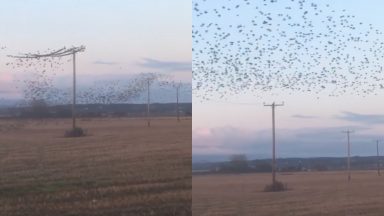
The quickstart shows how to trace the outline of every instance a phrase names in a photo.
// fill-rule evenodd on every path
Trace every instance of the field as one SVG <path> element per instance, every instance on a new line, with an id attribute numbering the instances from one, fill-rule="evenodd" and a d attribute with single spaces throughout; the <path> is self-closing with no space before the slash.
<path id="1" fill-rule="evenodd" d="M 191 215 L 191 119 L 183 119 L 178 123 L 175 118 L 157 118 L 152 121 L 151 128 L 146 127 L 145 119 L 123 118 L 118 119 L 110 118 L 79 119 L 78 125 L 87 130 L 88 135 L 80 138 L 64 138 L 64 131 L 71 127 L 71 120 L 0 120 L 0 216 L 17 216 L 90 215 L 94 216 L 131 215 Z"/>
<path id="2" fill-rule="evenodd" d="M 264 186 L 271 182 L 271 174 L 213 175 L 201 175 L 193 176 L 192 180 L 193 190 L 193 215 L 199 216 L 212 215 L 221 215 L 279 216 L 283 215 L 302 216 L 316 215 L 331 216 L 352 216 L 356 215 L 373 216 L 380 216 L 384 215 L 384 176 L 379 177 L 375 171 L 353 171 L 351 183 L 347 183 L 347 176 L 345 172 L 309 172 L 281 174 L 277 175 L 278 180 L 288 184 L 289 190 L 282 192 L 263 192 Z"/>

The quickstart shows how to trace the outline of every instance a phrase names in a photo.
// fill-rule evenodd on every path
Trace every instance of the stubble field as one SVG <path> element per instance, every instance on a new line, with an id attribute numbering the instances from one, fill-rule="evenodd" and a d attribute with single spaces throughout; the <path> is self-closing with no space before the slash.
<path id="1" fill-rule="evenodd" d="M 200 216 L 216 215 L 225 216 L 245 215 L 254 216 L 279 216 L 283 215 L 290 216 L 351 216 L 359 215 L 370 216 L 380 216 L 384 215 L 384 176 L 379 177 L 375 171 L 353 171 L 351 183 L 347 183 L 347 176 L 345 172 L 314 172 L 281 174 L 277 174 L 278 180 L 288 184 L 289 190 L 282 192 L 263 192 L 264 186 L 271 182 L 271 174 L 265 174 L 217 175 L 198 175 L 192 177 L 193 192 L 193 215 Z"/>
<path id="2" fill-rule="evenodd" d="M 77 123 L 88 131 L 88 136 L 79 138 L 64 138 L 64 131 L 71 127 L 71 120 L 1 120 L 0 125 L 0 215 L 4 216 L 85 215 L 101 216 L 124 215 L 191 215 L 191 119 L 183 119 L 179 123 L 173 118 L 158 118 L 153 120 L 150 128 L 146 127 L 145 119 L 123 118 L 119 119 L 105 118 L 102 119 L 80 119 Z"/>

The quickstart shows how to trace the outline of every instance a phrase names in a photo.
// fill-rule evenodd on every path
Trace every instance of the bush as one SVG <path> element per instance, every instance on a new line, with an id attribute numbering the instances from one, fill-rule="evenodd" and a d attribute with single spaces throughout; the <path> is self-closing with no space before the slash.
<path id="1" fill-rule="evenodd" d="M 276 181 L 276 182 L 265 186 L 264 191 L 265 192 L 275 192 L 288 190 L 287 184 L 283 184 L 282 182 Z"/>
<path id="2" fill-rule="evenodd" d="M 76 128 L 68 130 L 65 133 L 65 137 L 81 137 L 86 135 L 86 134 L 85 130 L 81 129 L 83 128 L 77 127 Z"/>
<path id="3" fill-rule="evenodd" d="M 263 163 L 259 163 L 255 165 L 254 170 L 257 172 L 272 172 L 272 167 L 270 163 L 266 163 L 262 162 Z"/>

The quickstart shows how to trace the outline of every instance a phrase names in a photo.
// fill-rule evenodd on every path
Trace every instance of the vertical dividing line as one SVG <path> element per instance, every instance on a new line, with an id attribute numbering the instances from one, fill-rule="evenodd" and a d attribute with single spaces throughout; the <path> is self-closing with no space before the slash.
<path id="1" fill-rule="evenodd" d="M 73 91 L 72 108 L 72 125 L 73 131 L 75 130 L 76 126 L 76 115 L 75 111 L 76 101 L 76 54 L 77 53 L 73 52 Z"/>

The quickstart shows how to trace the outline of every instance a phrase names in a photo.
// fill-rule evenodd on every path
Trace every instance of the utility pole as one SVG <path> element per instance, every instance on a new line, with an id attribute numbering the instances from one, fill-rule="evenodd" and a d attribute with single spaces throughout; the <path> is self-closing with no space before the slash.
<path id="1" fill-rule="evenodd" d="M 78 46 L 80 47 L 75 47 L 67 48 L 65 47 L 45 54 L 35 53 L 29 53 L 16 56 L 10 55 L 8 55 L 8 57 L 21 59 L 36 59 L 38 60 L 42 58 L 60 58 L 66 56 L 72 55 L 73 59 L 73 82 L 72 103 L 72 127 L 73 131 L 75 130 L 76 126 L 76 109 L 75 111 L 76 105 L 76 53 L 85 51 L 85 46 Z"/>
<path id="2" fill-rule="evenodd" d="M 177 117 L 177 121 L 180 122 L 180 118 L 179 103 L 179 93 L 181 85 L 181 81 L 176 87 L 176 103 L 177 101 L 176 107 Z"/>
<path id="3" fill-rule="evenodd" d="M 147 82 L 147 126 L 150 127 L 150 79 L 148 79 Z"/>
<path id="4" fill-rule="evenodd" d="M 380 169 L 380 163 L 379 148 L 379 140 L 376 140 L 376 144 L 377 156 L 377 168 L 378 176 L 381 176 Z"/>
<path id="5" fill-rule="evenodd" d="M 75 110 L 76 102 L 76 53 L 77 52 L 73 51 L 73 91 L 72 95 L 73 97 L 72 102 L 73 100 L 72 107 L 72 127 L 73 131 L 75 131 L 76 125 L 76 114 Z"/>
<path id="6" fill-rule="evenodd" d="M 270 106 L 272 109 L 272 184 L 275 185 L 276 183 L 276 173 L 275 175 L 276 170 L 276 166 L 275 149 L 275 107 L 278 106 L 284 106 L 284 103 L 280 104 L 276 104 L 274 101 L 272 104 L 264 104 L 264 106 Z"/>
<path id="7" fill-rule="evenodd" d="M 352 180 L 351 179 L 350 164 L 350 133 L 353 133 L 353 131 L 347 130 L 342 132 L 342 133 L 346 133 L 347 135 L 347 146 L 348 144 L 347 150 L 348 148 L 347 152 L 348 150 L 347 165 L 348 177 L 348 181 Z"/>

